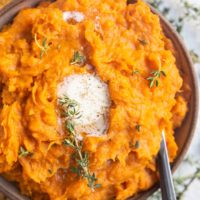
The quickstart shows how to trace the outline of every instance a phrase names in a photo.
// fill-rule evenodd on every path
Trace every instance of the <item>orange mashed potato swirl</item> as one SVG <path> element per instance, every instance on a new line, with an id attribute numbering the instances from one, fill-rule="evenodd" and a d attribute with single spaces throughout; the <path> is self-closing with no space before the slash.
<path id="1" fill-rule="evenodd" d="M 174 128 L 180 126 L 187 111 L 187 104 L 180 92 L 183 82 L 176 64 L 175 58 L 168 44 L 170 41 L 165 37 L 160 24 L 159 17 L 152 13 L 147 5 L 141 1 L 127 5 L 125 0 L 58 0 L 53 3 L 43 3 L 36 8 L 26 9 L 20 12 L 11 25 L 6 26 L 0 34 L 0 79 L 1 83 L 0 142 L 0 173 L 9 180 L 17 182 L 23 194 L 30 196 L 34 199 L 69 200 L 109 200 L 113 199 L 122 200 L 139 192 L 149 189 L 157 180 L 155 160 L 159 149 L 161 138 L 161 131 L 165 129 L 168 148 L 171 162 L 176 157 L 177 147 L 174 138 Z M 62 144 L 68 133 L 62 132 L 58 121 L 57 98 L 57 86 L 67 76 L 72 74 L 95 73 L 108 85 L 112 105 L 109 112 L 109 129 L 106 135 L 102 137 L 84 137 L 84 150 L 89 151 L 90 170 L 96 174 L 98 181 L 102 186 L 93 192 L 89 188 L 85 179 L 79 178 L 70 171 L 71 158 L 73 150 Z M 70 60 L 78 49 L 86 56 L 86 64 L 82 66 L 70 65 Z M 63 11 L 80 11 L 84 16 L 84 20 L 77 22 L 72 19 L 67 21 L 63 19 Z M 162 75 L 157 79 L 159 83 L 150 87 L 150 80 L 146 80 L 155 70 L 164 71 L 166 76 Z M 35 36 L 41 45 L 45 39 L 48 47 L 41 57 L 41 50 L 36 43 Z M 25 156 L 19 156 L 20 146 L 32 154 Z M 94 66 L 90 70 L 87 65 Z"/>

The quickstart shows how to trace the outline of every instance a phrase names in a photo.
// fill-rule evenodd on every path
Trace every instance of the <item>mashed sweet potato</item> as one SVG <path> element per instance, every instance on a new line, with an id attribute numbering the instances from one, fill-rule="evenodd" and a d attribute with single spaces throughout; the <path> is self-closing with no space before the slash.
<path id="1" fill-rule="evenodd" d="M 158 16 L 152 13 L 147 5 L 141 1 L 128 6 L 125 0 L 58 0 L 53 3 L 43 3 L 38 8 L 26 9 L 20 12 L 11 25 L 5 27 L 0 34 L 0 79 L 1 83 L 0 146 L 0 173 L 10 180 L 18 182 L 22 193 L 32 197 L 32 199 L 71 200 L 109 200 L 114 199 L 123 200 L 132 195 L 150 188 L 157 180 L 155 159 L 159 149 L 161 138 L 161 131 L 165 129 L 168 148 L 171 161 L 176 157 L 177 147 L 174 138 L 174 128 L 180 125 L 187 111 L 187 104 L 180 92 L 183 82 L 175 63 L 175 58 L 172 52 L 168 47 L 168 41 L 163 33 Z M 79 178 L 70 171 L 70 166 L 72 150 L 62 144 L 67 135 L 60 130 L 60 125 L 58 121 L 57 96 L 57 86 L 67 76 L 77 73 L 95 73 L 109 86 L 109 91 L 112 104 L 109 113 L 109 129 L 105 137 L 84 137 L 84 149 L 89 152 L 90 170 L 95 173 L 102 186 L 93 192 L 89 188 L 85 179 Z M 84 16 L 84 20 L 78 22 L 72 19 L 67 21 L 63 19 L 63 11 L 80 11 Z M 71 65 L 70 61 L 77 50 L 81 51 L 86 57 L 86 62 L 84 66 Z M 152 86 L 150 78 L 155 70 L 164 71 Z M 39 44 L 47 47 L 43 53 L 37 45 L 35 35 Z M 25 156 L 19 156 L 21 147 L 25 152 Z"/>

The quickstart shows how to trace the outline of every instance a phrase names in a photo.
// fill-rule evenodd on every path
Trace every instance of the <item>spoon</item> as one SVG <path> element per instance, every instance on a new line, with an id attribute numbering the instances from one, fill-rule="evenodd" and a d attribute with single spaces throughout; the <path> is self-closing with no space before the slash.
<path id="1" fill-rule="evenodd" d="M 175 192 L 174 187 L 171 170 L 169 162 L 168 154 L 165 137 L 165 133 L 163 129 L 162 134 L 162 139 L 159 153 L 158 154 L 158 158 L 157 162 L 160 175 L 160 183 L 162 198 L 162 200 L 176 200 L 176 196 Z"/>
<path id="2" fill-rule="evenodd" d="M 0 177 L 0 192 L 4 193 L 4 194 L 11 199 L 16 200 L 30 200 L 29 198 L 21 194 L 20 193 L 18 189 L 12 184 L 8 181 L 6 180 L 2 177 Z"/>

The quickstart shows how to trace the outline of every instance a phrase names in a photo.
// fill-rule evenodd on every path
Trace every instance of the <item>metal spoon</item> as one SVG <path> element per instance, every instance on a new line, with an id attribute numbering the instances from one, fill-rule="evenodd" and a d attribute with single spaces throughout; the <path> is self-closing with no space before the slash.
<path id="1" fill-rule="evenodd" d="M 159 153 L 158 154 L 158 158 L 157 162 L 159 170 L 160 176 L 160 184 L 162 196 L 162 200 L 176 200 L 176 196 L 175 192 L 174 187 L 171 170 L 169 162 L 168 153 L 166 145 L 165 134 L 164 129 L 162 132 L 162 139 Z"/>
<path id="2" fill-rule="evenodd" d="M 0 177 L 0 192 L 4 193 L 4 194 L 11 199 L 16 200 L 31 200 L 27 197 L 22 195 L 19 191 L 13 184 L 6 180 L 2 177 Z"/>

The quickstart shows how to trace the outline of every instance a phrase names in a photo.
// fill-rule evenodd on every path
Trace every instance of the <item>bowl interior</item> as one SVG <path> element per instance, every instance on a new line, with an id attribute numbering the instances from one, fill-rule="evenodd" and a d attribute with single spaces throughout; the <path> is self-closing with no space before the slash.
<path id="1" fill-rule="evenodd" d="M 161 24 L 164 32 L 167 37 L 171 40 L 174 46 L 177 65 L 180 70 L 184 80 L 187 82 L 191 89 L 191 91 L 186 94 L 189 100 L 188 108 L 188 112 L 184 121 L 181 127 L 175 130 L 175 138 L 179 148 L 177 156 L 175 160 L 172 165 L 172 170 L 175 171 L 183 159 L 190 144 L 193 136 L 197 120 L 198 110 L 198 88 L 196 75 L 195 75 L 191 60 L 183 43 L 180 38 L 176 32 L 167 21 L 163 18 L 161 14 L 156 11 L 155 9 L 151 8 L 153 12 L 159 15 Z M 0 29 L 4 25 L 10 22 L 17 13 L 22 9 L 28 7 L 33 7 L 43 0 L 16 0 L 9 4 L 4 8 L 0 12 Z M 13 189 L 13 185 L 7 183 L 6 189 L 2 189 L 1 185 L 5 185 L 4 179 L 0 180 L 0 190 L 4 192 L 7 196 L 14 200 L 24 200 L 24 196 L 21 196 L 17 190 Z M 150 196 L 152 193 L 158 189 L 159 185 L 157 184 L 152 188 L 137 195 L 128 199 L 131 200 L 143 200 Z M 134 0 L 129 0 L 128 3 L 134 3 Z"/>

